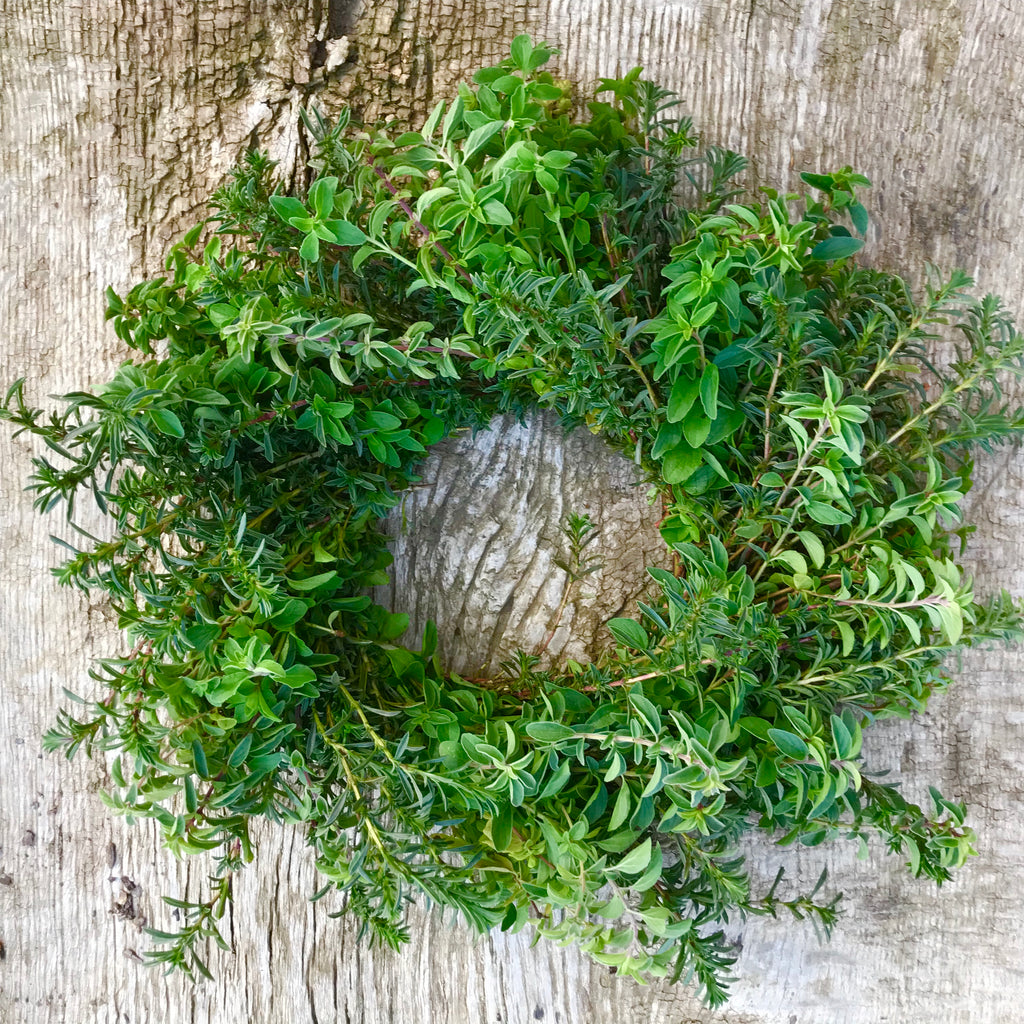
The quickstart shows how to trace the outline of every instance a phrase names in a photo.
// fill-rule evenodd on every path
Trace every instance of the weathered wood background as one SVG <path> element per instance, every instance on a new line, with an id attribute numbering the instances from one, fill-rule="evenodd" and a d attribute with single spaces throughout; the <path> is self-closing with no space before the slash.
<path id="1" fill-rule="evenodd" d="M 292 170 L 303 152 L 295 111 L 311 101 L 331 110 L 346 98 L 370 113 L 418 115 L 466 72 L 502 56 L 513 35 L 524 30 L 561 46 L 564 72 L 585 80 L 644 64 L 651 76 L 680 92 L 708 140 L 751 155 L 754 180 L 793 186 L 798 172 L 853 164 L 876 182 L 869 203 L 881 224 L 868 258 L 915 274 L 925 260 L 964 267 L 1019 310 L 1024 269 L 1024 60 L 1024 6 L 1009 0 L 365 0 L 0 0 L 0 383 L 27 374 L 34 399 L 101 381 L 121 356 L 103 321 L 103 290 L 159 271 L 162 248 L 202 211 L 202 199 L 254 135 Z M 98 799 L 103 767 L 41 755 L 39 739 L 62 699 L 61 687 L 88 690 L 87 665 L 116 641 L 103 607 L 56 589 L 46 570 L 55 554 L 21 487 L 30 447 L 0 434 L 0 937 L 0 1021 L 23 1024 L 280 1024 L 346 1022 L 421 1024 L 672 1022 L 895 1024 L 1021 1021 L 1024 992 L 1024 661 L 1018 651 L 972 654 L 960 671 L 961 683 L 924 720 L 887 726 L 869 744 L 872 765 L 892 767 L 916 795 L 931 781 L 971 803 L 981 855 L 943 891 L 910 879 L 881 855 L 859 864 L 845 847 L 806 857 L 754 843 L 750 853 L 761 876 L 785 862 L 795 878 L 812 881 L 824 862 L 848 897 L 849 914 L 830 945 L 820 946 L 809 929 L 757 920 L 742 927 L 741 979 L 727 1011 L 705 1014 L 683 989 L 637 987 L 591 965 L 574 952 L 502 937 L 478 941 L 418 915 L 411 947 L 401 956 L 358 948 L 349 929 L 306 901 L 315 879 L 299 835 L 265 830 L 258 862 L 239 881 L 231 933 L 237 956 L 215 956 L 216 982 L 197 988 L 142 968 L 140 920 L 166 923 L 159 893 L 198 892 L 205 864 L 172 862 L 151 833 L 108 818 Z M 543 635 L 551 612 L 550 558 L 561 511 L 591 509 L 601 529 L 610 616 L 631 592 L 647 512 L 641 496 L 627 493 L 628 469 L 542 422 L 479 439 L 473 451 L 443 457 L 412 504 L 403 588 L 418 587 L 417 614 L 437 611 L 450 643 L 476 637 L 459 657 L 490 658 L 496 650 L 493 623 Z M 979 527 L 970 555 L 981 590 L 1024 590 L 1024 477 L 1017 451 L 982 460 L 973 511 Z M 430 544 L 432 519 L 458 535 L 443 551 Z M 583 606 L 570 612 L 576 633 L 591 628 Z"/>

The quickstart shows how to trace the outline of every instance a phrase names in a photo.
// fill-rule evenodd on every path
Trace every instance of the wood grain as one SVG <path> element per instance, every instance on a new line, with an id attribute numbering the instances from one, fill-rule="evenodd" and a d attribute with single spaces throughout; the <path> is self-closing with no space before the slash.
<path id="1" fill-rule="evenodd" d="M 1019 308 L 1024 262 L 1023 8 L 996 0 L 520 0 L 366 0 L 0 0 L 0 383 L 26 374 L 33 399 L 99 382 L 123 356 L 103 323 L 103 290 L 158 271 L 163 247 L 202 213 L 202 200 L 254 135 L 281 161 L 281 175 L 292 180 L 305 155 L 296 110 L 311 101 L 330 111 L 347 98 L 365 115 L 414 116 L 442 96 L 461 75 L 501 54 L 522 29 L 561 46 L 564 72 L 590 80 L 642 62 L 651 76 L 680 92 L 708 140 L 751 155 L 755 179 L 793 188 L 798 172 L 854 164 L 876 182 L 868 204 L 879 219 L 871 260 L 916 275 L 924 260 L 964 267 Z M 922 721 L 881 726 L 868 745 L 872 765 L 892 768 L 918 796 L 932 780 L 971 804 L 981 855 L 943 891 L 909 879 L 878 851 L 863 865 L 846 848 L 799 854 L 752 842 L 749 855 L 763 879 L 785 862 L 795 880 L 813 881 L 824 862 L 849 897 L 849 914 L 827 947 L 808 929 L 763 920 L 742 926 L 741 978 L 728 1011 L 706 1014 L 682 988 L 640 988 L 586 962 L 575 952 L 497 935 L 477 941 L 418 911 L 412 946 L 401 957 L 356 946 L 352 932 L 306 898 L 317 884 L 300 835 L 262 828 L 258 863 L 240 879 L 230 931 L 237 955 L 214 957 L 215 982 L 198 988 L 141 968 L 141 919 L 169 925 L 159 894 L 199 893 L 207 867 L 200 859 L 178 864 L 160 849 L 152 831 L 109 818 L 98 799 L 104 766 L 42 756 L 39 741 L 67 687 L 87 693 L 89 659 L 115 649 L 117 638 L 103 606 L 57 590 L 47 572 L 59 523 L 38 518 L 21 492 L 30 446 L 0 438 L 0 902 L 0 1021 L 22 1024 L 397 1022 L 609 1024 L 622 1021 L 802 1024 L 1017 1022 L 1024 983 L 1019 921 L 1024 913 L 1024 665 L 1019 652 L 976 652 L 964 661 L 958 686 Z M 513 595 L 507 621 L 533 640 L 551 626 L 553 544 L 563 511 L 593 509 L 616 567 L 615 606 L 634 590 L 649 547 L 631 540 L 650 520 L 642 495 L 629 491 L 629 465 L 539 419 L 481 437 L 434 462 L 428 488 L 413 494 L 395 600 L 444 620 L 451 656 L 481 659 L 456 637 L 486 637 L 483 659 L 501 656 L 494 621 Z M 1024 590 L 1024 472 L 1015 449 L 981 460 L 972 511 L 980 526 L 969 555 L 981 590 Z M 595 635 L 602 608 L 570 608 L 573 642 Z M 479 548 L 481 534 L 494 529 L 490 551 Z"/>

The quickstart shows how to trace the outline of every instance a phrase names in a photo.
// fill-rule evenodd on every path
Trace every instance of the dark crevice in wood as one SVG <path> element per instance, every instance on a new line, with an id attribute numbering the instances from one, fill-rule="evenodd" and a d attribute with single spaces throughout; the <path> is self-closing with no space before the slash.
<path id="1" fill-rule="evenodd" d="M 363 5 L 361 0 L 328 0 L 328 11 L 327 38 L 336 39 L 351 35 L 361 14 Z"/>

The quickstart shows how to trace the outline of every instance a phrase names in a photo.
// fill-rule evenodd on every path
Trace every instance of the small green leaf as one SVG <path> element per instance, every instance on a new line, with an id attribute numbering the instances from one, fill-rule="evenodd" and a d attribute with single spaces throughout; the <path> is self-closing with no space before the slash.
<path id="1" fill-rule="evenodd" d="M 183 236 L 182 245 L 186 248 L 190 248 L 195 245 L 202 233 L 205 226 L 204 221 L 194 226 Z"/>
<path id="2" fill-rule="evenodd" d="M 593 913 L 597 916 L 607 920 L 615 920 L 624 914 L 625 910 L 625 906 L 621 898 L 617 894 L 606 902 L 594 908 Z"/>
<path id="3" fill-rule="evenodd" d="M 832 735 L 835 748 L 839 758 L 843 760 L 847 759 L 850 755 L 853 744 L 853 739 L 849 730 L 842 719 L 833 714 L 830 718 Z"/>
<path id="4" fill-rule="evenodd" d="M 529 35 L 521 34 L 514 39 L 511 45 L 511 53 L 512 61 L 516 68 L 523 71 L 527 71 L 531 70 L 530 63 L 530 59 L 534 49 Z"/>
<path id="5" fill-rule="evenodd" d="M 643 720 L 651 732 L 657 734 L 661 728 L 661 716 L 656 706 L 642 694 L 637 692 L 631 692 L 629 696 L 629 702 Z"/>
<path id="6" fill-rule="evenodd" d="M 684 442 L 678 445 L 666 455 L 663 461 L 662 475 L 667 484 L 679 484 L 688 480 L 703 462 L 702 453 Z"/>
<path id="7" fill-rule="evenodd" d="M 768 730 L 769 738 L 773 741 L 780 751 L 793 758 L 802 759 L 808 756 L 808 747 L 804 740 L 795 734 L 784 730 L 772 728 Z"/>
<path id="8" fill-rule="evenodd" d="M 800 176 L 803 181 L 815 188 L 826 192 L 830 191 L 835 185 L 835 179 L 832 175 L 803 172 Z"/>
<path id="9" fill-rule="evenodd" d="M 556 742 L 573 738 L 577 735 L 574 729 L 556 722 L 545 721 L 527 723 L 525 730 L 530 737 L 539 742 Z"/>
<path id="10" fill-rule="evenodd" d="M 303 591 L 313 590 L 333 582 L 338 576 L 337 570 L 330 570 L 330 571 L 301 579 L 288 579 L 289 585 L 296 590 Z"/>
<path id="11" fill-rule="evenodd" d="M 197 795 L 194 782 L 191 776 L 185 776 L 183 781 L 184 785 L 185 803 L 186 810 L 190 815 L 196 811 L 198 804 Z"/>
<path id="12" fill-rule="evenodd" d="M 192 744 L 193 762 L 196 772 L 201 778 L 209 778 L 209 770 L 205 752 L 198 740 L 194 740 Z"/>
<path id="13" fill-rule="evenodd" d="M 614 618 L 607 623 L 609 630 L 620 643 L 638 650 L 646 650 L 649 645 L 649 638 L 645 630 L 636 620 L 628 618 Z"/>
<path id="14" fill-rule="evenodd" d="M 686 443 L 694 449 L 699 449 L 707 440 L 710 434 L 712 422 L 708 417 L 702 405 L 695 405 L 689 411 L 682 421 L 683 432 Z"/>
<path id="15" fill-rule="evenodd" d="M 659 792 L 663 786 L 666 773 L 666 763 L 661 757 L 655 759 L 654 766 L 647 784 L 641 793 L 641 797 L 653 796 Z M 657 722 L 657 717 L 655 714 L 655 719 Z"/>
<path id="16" fill-rule="evenodd" d="M 548 193 L 554 193 L 558 191 L 559 187 L 559 181 L 552 173 L 543 168 L 536 170 L 536 179 L 539 185 Z"/>
<path id="17" fill-rule="evenodd" d="M 682 425 L 678 423 L 663 423 L 660 427 L 651 448 L 651 457 L 655 459 L 662 459 L 665 454 L 677 446 L 682 440 Z"/>
<path id="18" fill-rule="evenodd" d="M 386 615 L 384 623 L 381 629 L 381 638 L 386 641 L 397 639 L 400 636 L 408 629 L 410 618 L 409 613 L 395 613 Z"/>
<path id="19" fill-rule="evenodd" d="M 360 227 L 346 220 L 338 219 L 327 221 L 326 227 L 333 235 L 338 245 L 346 246 L 360 245 L 365 242 L 367 237 Z"/>
<path id="20" fill-rule="evenodd" d="M 287 630 L 303 619 L 308 609 L 307 601 L 293 598 L 283 603 L 267 621 L 274 629 Z"/>
<path id="21" fill-rule="evenodd" d="M 441 135 L 442 145 L 447 144 L 451 138 L 456 128 L 461 122 L 464 112 L 464 104 L 461 95 L 453 101 L 444 117 L 442 124 L 442 131 Z"/>
<path id="22" fill-rule="evenodd" d="M 796 535 L 803 544 L 815 567 L 819 569 L 823 567 L 825 562 L 825 550 L 821 541 L 816 535 L 809 531 L 798 531 Z"/>
<path id="23" fill-rule="evenodd" d="M 513 224 L 513 217 L 507 208 L 499 200 L 493 199 L 484 203 L 482 207 L 483 214 L 488 224 L 494 226 L 507 226 Z"/>
<path id="24" fill-rule="evenodd" d="M 847 657 L 853 649 L 855 642 L 855 633 L 849 623 L 844 620 L 835 620 L 835 625 L 839 633 L 842 643 L 842 656 Z"/>
<path id="25" fill-rule="evenodd" d="M 375 409 L 367 412 L 365 417 L 366 423 L 369 427 L 384 431 L 393 431 L 401 428 L 402 420 L 398 417 L 385 411 L 379 409 Z M 351 403 L 347 403 L 348 409 L 344 416 L 352 411 Z"/>
<path id="26" fill-rule="evenodd" d="M 317 678 L 316 672 L 310 666 L 303 664 L 296 664 L 286 670 L 281 680 L 285 684 L 293 689 L 305 686 L 305 684 L 314 682 Z"/>
<path id="27" fill-rule="evenodd" d="M 334 199 L 338 184 L 338 177 L 330 176 L 316 180 L 311 188 L 308 196 L 310 204 L 320 220 L 326 220 L 331 216 L 334 206 Z"/>
<path id="28" fill-rule="evenodd" d="M 669 423 L 675 423 L 681 421 L 689 411 L 700 393 L 701 379 L 688 377 L 685 373 L 680 373 L 673 386 L 669 396 L 666 417 Z"/>
<path id="29" fill-rule="evenodd" d="M 740 718 L 737 724 L 742 729 L 760 739 L 767 740 L 770 727 L 767 721 L 761 718 L 750 716 Z"/>
<path id="30" fill-rule="evenodd" d="M 486 146 L 491 139 L 506 126 L 504 121 L 492 121 L 477 128 L 470 132 L 463 145 L 463 154 L 466 161 L 468 161 Z"/>
<path id="31" fill-rule="evenodd" d="M 695 330 L 711 320 L 717 310 L 717 301 L 711 301 L 705 303 L 695 310 L 690 319 L 690 325 Z"/>
<path id="32" fill-rule="evenodd" d="M 942 631 L 950 645 L 958 644 L 963 632 L 963 613 L 959 605 L 951 601 L 949 604 L 935 606 L 942 624 Z"/>
<path id="33" fill-rule="evenodd" d="M 629 887 L 637 892 L 645 892 L 654 886 L 662 876 L 664 866 L 662 849 L 659 844 L 653 844 L 652 857 L 648 867 L 640 878 Z"/>
<path id="34" fill-rule="evenodd" d="M 541 158 L 545 167 L 556 170 L 564 170 L 569 167 L 576 155 L 574 151 L 564 150 L 548 150 Z"/>
<path id="35" fill-rule="evenodd" d="M 622 755 L 616 751 L 611 754 L 610 762 L 603 777 L 603 781 L 607 783 L 614 780 L 624 773 L 627 769 L 627 763 Z"/>
<path id="36" fill-rule="evenodd" d="M 270 197 L 270 202 L 278 216 L 287 223 L 291 218 L 307 216 L 308 212 L 304 206 L 299 200 L 289 196 L 279 196 L 275 195 Z"/>
<path id="37" fill-rule="evenodd" d="M 424 628 L 424 634 L 421 649 L 421 653 L 424 658 L 431 658 L 437 649 L 438 643 L 438 632 L 436 624 L 433 620 L 428 620 Z"/>
<path id="38" fill-rule="evenodd" d="M 617 864 L 609 868 L 609 873 L 638 874 L 646 870 L 651 860 L 653 844 L 652 839 L 648 837 L 631 851 Z"/>
<path id="39" fill-rule="evenodd" d="M 812 259 L 826 261 L 846 258 L 858 252 L 864 246 L 864 241 L 849 235 L 836 235 L 821 242 L 815 246 L 810 255 Z"/>
<path id="40" fill-rule="evenodd" d="M 203 650 L 219 638 L 221 634 L 221 626 L 210 623 L 197 623 L 183 630 L 183 637 L 188 645 L 197 650 Z"/>
<path id="41" fill-rule="evenodd" d="M 848 523 L 852 520 L 851 514 L 819 501 L 810 500 L 806 504 L 806 510 L 809 517 L 815 521 L 824 525 L 836 525 Z"/>
<path id="42" fill-rule="evenodd" d="M 775 783 L 778 777 L 778 766 L 775 759 L 769 756 L 762 756 L 759 762 L 755 778 L 755 785 L 759 787 L 766 787 Z"/>
<path id="43" fill-rule="evenodd" d="M 168 409 L 152 409 L 149 414 L 157 430 L 166 435 L 180 438 L 184 438 L 184 429 L 178 416 L 172 411 Z"/>
<path id="44" fill-rule="evenodd" d="M 618 829 L 627 818 L 631 810 L 631 799 L 632 795 L 628 784 L 624 782 L 619 789 L 609 821 L 609 830 L 614 831 Z"/>
<path id="45" fill-rule="evenodd" d="M 856 230 L 862 235 L 866 234 L 869 226 L 869 216 L 864 206 L 859 202 L 854 202 L 848 209 L 852 221 Z"/>
<path id="46" fill-rule="evenodd" d="M 318 261 L 319 255 L 319 237 L 311 231 L 304 239 L 300 249 L 300 256 L 305 260 L 312 262 Z"/>
<path id="47" fill-rule="evenodd" d="M 537 800 L 543 800 L 557 794 L 564 787 L 571 777 L 571 768 L 569 760 L 563 760 L 560 764 L 558 769 L 553 773 L 537 796 Z"/>
<path id="48" fill-rule="evenodd" d="M 439 124 L 445 108 L 445 101 L 442 100 L 436 104 L 424 124 L 422 134 L 427 138 L 431 137 Z"/>
<path id="49" fill-rule="evenodd" d="M 511 840 L 512 832 L 512 806 L 507 803 L 502 803 L 497 813 L 491 818 L 491 837 L 495 850 L 502 851 L 507 849 Z"/>
<path id="50" fill-rule="evenodd" d="M 228 763 L 231 768 L 238 768 L 245 761 L 253 742 L 253 733 L 251 732 L 246 734 L 240 742 L 236 746 L 228 758 Z"/>
<path id="51" fill-rule="evenodd" d="M 783 561 L 796 573 L 806 575 L 808 569 L 806 561 L 802 555 L 795 551 L 791 550 L 786 550 L 778 553 L 775 557 L 777 561 Z"/>
<path id="52" fill-rule="evenodd" d="M 561 98 L 564 94 L 563 90 L 556 85 L 539 82 L 531 83 L 529 91 L 532 98 L 538 102 L 543 103 L 555 101 Z"/>
<path id="53" fill-rule="evenodd" d="M 186 393 L 185 398 L 188 401 L 207 406 L 222 406 L 230 404 L 230 400 L 219 392 L 210 388 L 202 387 L 192 389 Z"/>
<path id="54" fill-rule="evenodd" d="M 699 385 L 701 402 L 709 420 L 714 420 L 718 415 L 719 368 L 713 363 L 708 363 L 703 370 Z"/>

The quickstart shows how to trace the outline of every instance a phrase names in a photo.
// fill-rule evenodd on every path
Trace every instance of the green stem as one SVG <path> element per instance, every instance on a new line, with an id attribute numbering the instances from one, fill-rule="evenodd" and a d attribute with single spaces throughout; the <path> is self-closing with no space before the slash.
<path id="1" fill-rule="evenodd" d="M 562 225 L 561 217 L 555 205 L 554 197 L 552 193 L 546 192 L 549 210 L 553 216 L 553 219 L 562 243 L 563 251 L 570 269 L 573 274 L 577 274 L 577 267 L 573 250 L 569 244 Z"/>
<path id="2" fill-rule="evenodd" d="M 660 407 L 660 401 L 649 379 L 627 346 L 616 344 L 616 350 L 622 354 L 630 365 L 641 379 L 651 400 L 653 413 Z"/>
<path id="3" fill-rule="evenodd" d="M 823 438 L 828 425 L 826 421 L 822 421 L 818 431 L 800 458 L 773 509 L 772 514 L 777 513 L 781 508 L 784 500 L 796 485 L 796 481 L 805 468 L 810 456 Z M 788 522 L 772 548 L 752 578 L 754 583 L 758 581 L 771 561 L 783 548 L 784 542 L 792 533 L 799 510 L 799 504 L 793 508 Z"/>

